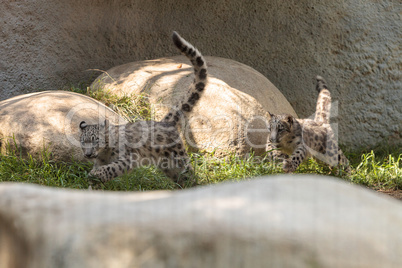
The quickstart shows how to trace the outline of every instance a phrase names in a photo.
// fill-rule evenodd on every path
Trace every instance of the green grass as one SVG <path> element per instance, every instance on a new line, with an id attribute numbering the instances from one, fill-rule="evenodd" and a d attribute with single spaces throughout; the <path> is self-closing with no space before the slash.
<path id="1" fill-rule="evenodd" d="M 363 153 L 361 156 L 361 160 L 356 166 L 355 171 L 349 179 L 353 182 L 358 184 L 362 184 L 372 188 L 379 189 L 402 189 L 402 154 L 392 153 L 386 154 L 380 153 L 375 153 L 372 151 L 368 153 Z"/>
<path id="2" fill-rule="evenodd" d="M 79 163 L 75 162 L 71 163 L 65 163 L 55 162 L 50 159 L 48 154 L 44 153 L 42 156 L 42 160 L 35 159 L 29 156 L 24 158 L 15 151 L 9 150 L 6 154 L 0 154 L 0 182 L 7 182 L 5 181 L 16 182 L 33 183 L 48 186 L 63 187 L 79 189 L 84 189 L 89 187 L 86 178 L 87 171 L 91 168 L 88 163 Z"/>
<path id="3" fill-rule="evenodd" d="M 79 189 L 88 189 L 87 173 L 92 169 L 91 164 L 74 162 L 70 163 L 54 162 L 48 152 L 44 152 L 41 160 L 30 157 L 23 159 L 17 149 L 8 149 L 6 153 L 0 155 L 0 182 L 10 181 L 32 183 L 49 186 Z M 191 153 L 190 155 L 196 174 L 197 180 L 200 185 L 214 184 L 226 181 L 240 181 L 263 175 L 282 174 L 281 166 L 269 163 L 264 158 L 251 155 L 245 159 L 230 155 L 223 159 L 208 153 Z M 402 189 L 402 154 L 399 150 L 386 148 L 367 152 L 363 151 L 347 154 L 352 166 L 352 172 L 350 176 L 341 175 L 341 178 L 348 181 L 375 189 Z M 151 108 L 146 95 L 116 96 L 107 91 L 101 91 L 91 92 L 88 88 L 80 87 L 69 87 L 67 90 L 88 95 L 104 103 L 129 121 L 146 120 L 151 117 Z M 137 169 L 130 173 L 115 179 L 101 186 L 104 190 L 127 191 L 170 190 L 180 188 L 156 168 L 151 166 Z M 338 176 L 336 170 L 332 170 L 327 166 L 318 163 L 311 158 L 298 168 L 296 173 Z"/>
<path id="4" fill-rule="evenodd" d="M 8 181 L 34 183 L 47 186 L 83 189 L 88 189 L 87 173 L 91 170 L 91 165 L 86 163 L 65 163 L 55 162 L 46 154 L 39 160 L 30 157 L 26 159 L 21 158 L 19 154 L 14 151 L 4 155 L 0 155 L 0 182 Z M 200 185 L 220 183 L 226 181 L 240 181 L 263 175 L 282 174 L 281 166 L 269 163 L 260 157 L 251 156 L 245 160 L 233 155 L 223 159 L 215 157 L 211 154 L 203 154 L 193 153 L 190 154 L 197 178 Z M 343 176 L 342 179 L 367 186 L 376 189 L 402 189 L 402 154 L 391 153 L 387 155 L 378 155 L 372 151 L 360 155 L 356 154 L 351 160 L 353 166 L 351 176 Z M 170 190 L 180 188 L 156 168 L 151 166 L 137 169 L 130 173 L 115 179 L 101 186 L 104 190 L 127 191 Z M 318 174 L 336 176 L 337 172 L 310 159 L 299 167 L 296 173 L 311 174 Z"/>
<path id="5" fill-rule="evenodd" d="M 117 95 L 112 93 L 111 90 L 106 90 L 100 89 L 96 91 L 91 91 L 89 87 L 76 87 L 72 86 L 64 89 L 65 90 L 87 95 L 103 103 L 124 118 L 129 122 L 133 122 L 139 120 L 147 120 L 151 119 L 151 105 L 149 101 L 149 97 L 146 93 L 138 94 L 126 94 L 122 96 Z"/>

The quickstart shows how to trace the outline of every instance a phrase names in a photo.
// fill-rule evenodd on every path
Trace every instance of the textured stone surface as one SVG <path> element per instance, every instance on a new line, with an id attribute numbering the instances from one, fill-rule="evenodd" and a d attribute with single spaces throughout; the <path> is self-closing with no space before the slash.
<path id="1" fill-rule="evenodd" d="M 66 161 L 70 161 L 72 157 L 76 160 L 84 161 L 85 159 L 80 148 L 79 135 L 79 122 L 84 121 L 91 123 L 103 122 L 106 117 L 113 123 L 126 122 L 110 109 L 97 101 L 84 95 L 71 92 L 59 91 L 48 91 L 21 95 L 0 102 L 0 148 L 3 152 L 8 145 L 17 145 L 26 156 L 27 152 L 35 157 L 41 157 L 44 150 L 52 154 L 53 159 Z"/>
<path id="2" fill-rule="evenodd" d="M 22 262 L 32 268 L 53 267 L 230 267 L 351 267 L 356 268 L 399 267 L 402 260 L 402 206 L 400 202 L 359 187 L 326 177 L 310 176 L 278 176 L 261 178 L 238 183 L 229 183 L 175 192 L 123 193 L 77 191 L 7 183 L 0 184 L 0 257 L 0 267 L 9 267 L 7 261 Z"/>
<path id="3" fill-rule="evenodd" d="M 305 117 L 313 114 L 315 102 L 314 78 L 318 73 L 326 78 L 336 100 L 339 104 L 340 143 L 352 146 L 371 146 L 388 140 L 401 145 L 402 97 L 401 49 L 402 23 L 400 12 L 402 3 L 396 0 L 318 0 L 284 1 L 280 0 L 232 1 L 204 2 L 200 1 L 146 0 L 113 1 L 99 0 L 79 1 L 75 0 L 49 1 L 39 0 L 13 1 L 5 0 L 0 10 L 0 52 L 0 100 L 19 94 L 24 89 L 54 89 L 71 82 L 91 81 L 95 74 L 87 69 L 100 69 L 105 70 L 124 63 L 178 54 L 171 44 L 169 35 L 175 29 L 202 50 L 204 54 L 229 58 L 251 66 L 268 78 L 287 98 L 299 116 Z"/>
<path id="4" fill-rule="evenodd" d="M 232 152 L 242 155 L 249 153 L 251 147 L 257 155 L 265 152 L 265 146 L 268 132 L 267 128 L 269 117 L 268 110 L 272 113 L 287 113 L 296 115 L 293 109 L 285 98 L 275 86 L 261 74 L 250 67 L 232 60 L 214 57 L 205 57 L 208 67 L 208 83 L 201 98 L 188 117 L 188 124 L 182 127 L 183 138 L 192 149 L 202 149 L 222 155 Z M 184 55 L 153 60 L 135 62 L 117 66 L 107 71 L 95 80 L 91 85 L 91 90 L 102 89 L 120 95 L 126 95 L 146 93 L 150 97 L 150 101 L 153 105 L 156 119 L 160 120 L 167 114 L 169 110 L 188 98 L 187 92 L 194 79 L 193 69 L 188 60 Z"/>

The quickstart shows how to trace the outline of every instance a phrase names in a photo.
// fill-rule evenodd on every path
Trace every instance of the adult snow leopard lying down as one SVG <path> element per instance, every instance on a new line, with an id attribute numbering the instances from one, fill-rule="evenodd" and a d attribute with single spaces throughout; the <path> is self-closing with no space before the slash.
<path id="1" fill-rule="evenodd" d="M 207 65 L 201 53 L 177 33 L 173 32 L 172 38 L 175 45 L 192 63 L 195 76 L 194 82 L 191 86 L 188 94 L 180 105 L 171 110 L 162 121 L 141 121 L 119 125 L 113 125 L 106 121 L 101 124 L 90 125 L 83 121 L 79 124 L 81 131 L 80 140 L 82 150 L 85 156 L 94 162 L 94 166 L 88 176 L 99 178 L 103 183 L 141 166 L 148 165 L 156 165 L 169 177 L 175 182 L 182 186 L 187 185 L 194 185 L 196 182 L 190 161 L 176 126 L 181 117 L 189 113 L 200 98 L 207 83 Z"/>

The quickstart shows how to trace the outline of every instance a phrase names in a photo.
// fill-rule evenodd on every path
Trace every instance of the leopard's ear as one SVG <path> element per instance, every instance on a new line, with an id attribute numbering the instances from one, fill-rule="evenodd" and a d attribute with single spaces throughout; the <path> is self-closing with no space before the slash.
<path id="1" fill-rule="evenodd" d="M 291 115 L 287 115 L 286 120 L 290 125 L 292 125 L 294 120 L 294 117 Z"/>
<path id="2" fill-rule="evenodd" d="M 80 129 L 82 130 L 86 128 L 87 127 L 87 123 L 84 121 L 82 121 L 79 125 Z"/>
<path id="3" fill-rule="evenodd" d="M 272 116 L 273 118 L 274 114 L 271 114 L 268 110 L 268 112 L 271 118 Z"/>

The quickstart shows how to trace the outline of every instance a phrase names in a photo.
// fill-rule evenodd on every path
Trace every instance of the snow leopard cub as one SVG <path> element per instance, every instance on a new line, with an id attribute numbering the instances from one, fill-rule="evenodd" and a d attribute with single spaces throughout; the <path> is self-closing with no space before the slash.
<path id="1" fill-rule="evenodd" d="M 200 52 L 178 34 L 174 31 L 172 38 L 175 45 L 183 54 L 189 58 L 193 66 L 195 77 L 194 82 L 190 87 L 188 94 L 185 100 L 169 112 L 162 121 L 141 121 L 119 125 L 113 125 L 106 121 L 101 124 L 90 125 L 83 121 L 79 125 L 81 132 L 80 139 L 81 143 L 81 147 L 85 157 L 94 161 L 94 167 L 90 172 L 89 176 L 98 178 L 103 182 L 109 181 L 137 167 L 147 165 L 156 165 L 169 177 L 175 182 L 182 186 L 187 185 L 193 185 L 196 183 L 190 161 L 176 126 L 182 115 L 188 114 L 196 104 L 202 94 L 207 83 L 207 66 L 203 57 Z"/>
<path id="2" fill-rule="evenodd" d="M 317 75 L 317 81 L 316 88 L 319 93 L 314 120 L 310 119 L 297 119 L 290 115 L 286 114 L 277 115 L 269 113 L 271 117 L 269 123 L 269 132 L 266 148 L 270 160 L 283 160 L 283 170 L 288 173 L 294 172 L 301 163 L 309 157 L 313 157 L 318 160 L 327 164 L 332 167 L 340 166 L 348 173 L 350 173 L 349 163 L 339 147 L 334 133 L 329 123 L 331 104 L 331 95 L 323 78 Z"/>

